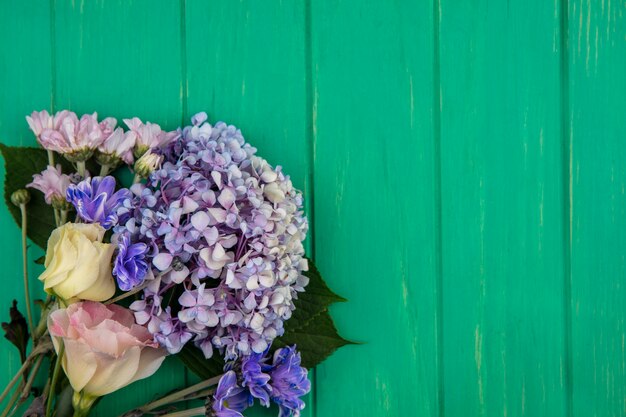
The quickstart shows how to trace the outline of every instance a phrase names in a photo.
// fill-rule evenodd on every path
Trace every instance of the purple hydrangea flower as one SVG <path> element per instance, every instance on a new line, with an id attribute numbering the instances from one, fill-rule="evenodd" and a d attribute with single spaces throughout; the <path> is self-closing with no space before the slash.
<path id="1" fill-rule="evenodd" d="M 115 234 L 129 234 L 132 242 L 145 242 L 150 249 L 146 259 L 149 266 L 147 279 L 155 282 L 143 291 L 143 299 L 133 305 L 137 320 L 147 324 L 156 339 L 172 353 L 179 351 L 184 343 L 191 341 L 209 357 L 216 348 L 227 360 L 265 352 L 274 339 L 284 333 L 283 322 L 291 317 L 298 294 L 303 291 L 309 280 L 303 273 L 308 268 L 302 243 L 306 236 L 308 225 L 302 209 L 303 199 L 281 167 L 272 167 L 263 159 L 255 155 L 256 149 L 249 145 L 236 127 L 220 122 L 213 126 L 206 122 L 206 114 L 199 114 L 193 117 L 193 124 L 182 129 L 178 138 L 158 150 L 163 157 L 162 166 L 151 174 L 146 184 L 135 184 L 131 189 L 133 196 L 118 209 L 119 223 L 114 228 Z M 168 313 L 170 299 L 172 304 L 173 316 Z"/>
<path id="2" fill-rule="evenodd" d="M 310 391 L 310 382 L 307 377 L 308 373 L 307 369 L 300 366 L 301 362 L 300 353 L 296 351 L 295 346 L 278 349 L 274 354 L 273 363 L 269 369 L 271 392 L 271 399 L 279 405 L 279 417 L 299 416 L 305 404 L 300 398 L 305 395 Z"/>
<path id="3" fill-rule="evenodd" d="M 117 210 L 122 206 L 123 202 L 131 197 L 129 190 L 125 189 L 115 190 L 115 179 L 111 176 L 105 177 L 97 177 L 87 178 L 76 185 L 70 185 L 66 193 L 66 199 L 74 205 L 79 216 L 84 220 L 91 223 L 99 223 L 106 229 L 110 228 L 118 222 Z"/>
<path id="4" fill-rule="evenodd" d="M 253 405 L 253 399 L 245 388 L 238 386 L 237 381 L 237 375 L 233 370 L 227 372 L 220 378 L 213 400 L 212 410 L 215 417 L 243 417 L 242 412 L 247 408 Z"/>
<path id="5" fill-rule="evenodd" d="M 118 285 L 121 290 L 127 291 L 139 285 L 143 282 L 148 270 L 148 265 L 145 260 L 148 247 L 145 243 L 141 242 L 131 244 L 130 238 L 128 234 L 123 234 L 118 237 L 118 253 L 114 263 L 113 273 L 117 278 Z"/>

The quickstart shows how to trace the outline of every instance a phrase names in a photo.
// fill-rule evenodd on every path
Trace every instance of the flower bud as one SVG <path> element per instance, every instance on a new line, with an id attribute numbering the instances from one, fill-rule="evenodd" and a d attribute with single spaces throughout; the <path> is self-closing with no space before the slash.
<path id="1" fill-rule="evenodd" d="M 146 178 L 155 170 L 160 167 L 163 157 L 155 154 L 150 151 L 148 151 L 141 156 L 137 161 L 135 165 L 135 172 L 142 177 Z"/>
<path id="2" fill-rule="evenodd" d="M 19 207 L 19 206 L 28 204 L 30 200 L 30 194 L 28 190 L 24 189 L 21 189 L 17 190 L 11 194 L 11 202 L 15 205 Z"/>

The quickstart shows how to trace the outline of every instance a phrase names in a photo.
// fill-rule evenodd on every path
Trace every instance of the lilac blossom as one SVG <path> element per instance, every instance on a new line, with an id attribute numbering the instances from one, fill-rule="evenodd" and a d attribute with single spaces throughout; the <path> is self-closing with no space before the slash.
<path id="1" fill-rule="evenodd" d="M 126 234 L 122 234 L 117 238 L 118 252 L 114 262 L 113 275 L 116 276 L 119 288 L 124 291 L 130 290 L 143 282 L 148 270 L 148 266 L 145 260 L 146 254 L 148 247 L 145 243 L 140 242 L 133 244 L 130 243 L 130 237 Z"/>
<path id="2" fill-rule="evenodd" d="M 69 209 L 65 196 L 68 188 L 71 184 L 71 178 L 67 175 L 63 174 L 61 170 L 61 165 L 55 166 L 57 167 L 49 166 L 39 174 L 33 174 L 33 181 L 27 185 L 27 187 L 34 188 L 44 193 L 44 197 L 47 204 L 52 204 L 55 208 L 64 209 Z"/>
<path id="3" fill-rule="evenodd" d="M 109 175 L 105 177 L 94 177 L 85 179 L 76 185 L 72 185 L 67 189 L 66 196 L 67 201 L 71 202 L 76 209 L 79 216 L 85 221 L 92 223 L 100 223 L 105 229 L 109 229 L 118 222 L 118 218 L 116 212 L 123 202 L 131 197 L 130 192 L 126 189 L 121 189 L 115 192 L 115 179 Z"/>
<path id="4" fill-rule="evenodd" d="M 221 122 L 213 126 L 206 122 L 206 114 L 200 113 L 192 118 L 193 125 L 185 127 L 178 138 L 157 150 L 163 158 L 162 165 L 150 175 L 146 184 L 136 184 L 131 188 L 132 196 L 117 211 L 120 221 L 113 231 L 117 234 L 129 234 L 132 243 L 143 242 L 151 248 L 147 259 L 156 283 L 144 291 L 143 298 L 131 306 L 138 320 L 153 324 L 149 327 L 154 335 L 171 353 L 177 352 L 190 340 L 209 357 L 215 348 L 228 359 L 264 352 L 275 338 L 283 334 L 283 322 L 291 317 L 294 306 L 293 302 L 308 283 L 308 278 L 302 273 L 308 269 L 302 243 L 309 228 L 302 209 L 303 199 L 281 167 L 273 168 L 263 159 L 255 155 L 256 149 L 246 143 L 238 128 Z M 174 299 L 176 315 L 169 314 L 167 303 L 176 286 L 182 286 L 183 296 Z M 137 130 L 140 122 L 134 125 L 125 122 Z"/>

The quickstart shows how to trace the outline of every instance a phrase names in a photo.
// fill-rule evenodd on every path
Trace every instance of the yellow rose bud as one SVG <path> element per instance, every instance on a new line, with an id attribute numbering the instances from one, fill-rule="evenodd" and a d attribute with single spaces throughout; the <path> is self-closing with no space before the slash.
<path id="1" fill-rule="evenodd" d="M 106 230 L 97 224 L 84 224 L 66 223 L 53 231 L 48 241 L 45 263 L 46 270 L 40 275 L 39 280 L 44 282 L 44 287 L 47 292 L 53 292 L 64 300 L 77 299 L 97 301 L 103 301 L 113 297 L 115 290 L 115 284 L 112 275 L 111 259 L 115 248 L 112 244 L 101 243 Z"/>

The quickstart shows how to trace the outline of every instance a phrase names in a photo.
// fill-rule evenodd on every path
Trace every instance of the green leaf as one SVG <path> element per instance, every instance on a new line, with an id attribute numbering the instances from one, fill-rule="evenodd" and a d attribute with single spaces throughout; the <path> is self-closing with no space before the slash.
<path id="1" fill-rule="evenodd" d="M 345 345 L 354 343 L 345 339 L 339 335 L 327 308 L 333 303 L 346 301 L 346 299 L 336 294 L 326 285 L 314 263 L 309 259 L 309 271 L 304 273 L 310 280 L 305 292 L 298 294 L 298 299 L 294 301 L 295 309 L 291 318 L 285 322 L 285 333 L 274 342 L 273 346 L 277 348 L 295 344 L 301 353 L 303 366 L 308 368 L 316 366 L 324 360 L 337 349 Z"/>
<path id="2" fill-rule="evenodd" d="M 220 358 L 216 351 L 212 358 L 208 359 L 205 358 L 201 350 L 192 344 L 188 342 L 177 356 L 187 368 L 203 379 L 208 379 L 223 374 L 224 360 Z"/>
<path id="3" fill-rule="evenodd" d="M 284 335 L 274 342 L 273 347 L 278 348 L 290 345 L 297 345 L 297 350 L 301 353 L 302 365 L 307 368 L 312 368 L 320 363 L 336 350 L 343 346 L 355 343 L 345 339 L 339 335 L 330 315 L 327 309 L 312 317 L 308 317 L 303 321 L 298 320 L 295 315 L 285 325 L 286 329 Z"/>
<path id="4" fill-rule="evenodd" d="M 348 300 L 336 294 L 331 290 L 329 288 L 323 280 L 319 271 L 313 262 L 309 258 L 308 261 L 309 270 L 303 273 L 310 279 L 308 286 L 307 284 L 305 293 L 307 297 L 314 297 L 315 301 L 321 303 L 319 304 L 324 306 L 320 308 L 323 309 L 333 303 L 338 302 L 344 302 Z"/>
<path id="5" fill-rule="evenodd" d="M 5 201 L 9 210 L 19 227 L 21 227 L 21 218 L 20 209 L 10 202 L 11 194 L 16 190 L 25 188 L 28 183 L 32 182 L 32 176 L 44 170 L 48 164 L 47 153 L 44 149 L 21 147 L 11 147 L 0 143 L 0 150 L 4 158 L 6 171 L 4 191 Z M 27 233 L 32 242 L 45 249 L 50 235 L 55 226 L 53 209 L 45 202 L 43 194 L 37 190 L 30 189 L 31 199 L 27 206 L 28 229 Z M 61 158 L 57 158 L 64 167 L 64 172 L 68 172 L 70 168 L 69 163 Z"/>

